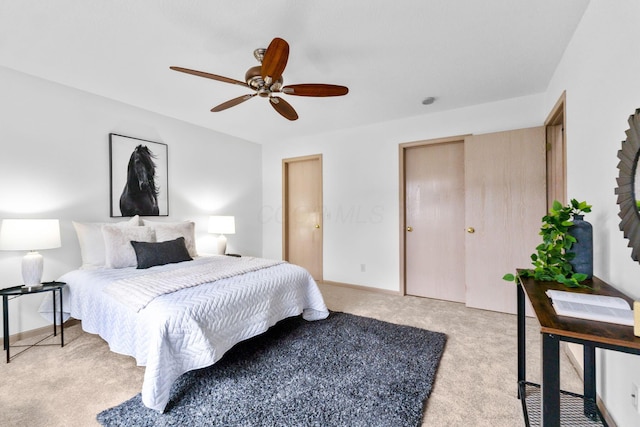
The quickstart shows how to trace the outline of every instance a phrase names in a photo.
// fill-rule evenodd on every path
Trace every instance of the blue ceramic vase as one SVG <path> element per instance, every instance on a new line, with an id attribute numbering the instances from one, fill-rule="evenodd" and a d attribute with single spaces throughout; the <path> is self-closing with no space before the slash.
<path id="1" fill-rule="evenodd" d="M 581 273 L 586 274 L 589 279 L 593 277 L 593 232 L 592 225 L 588 222 L 583 220 L 583 215 L 574 215 L 572 220 L 574 224 L 569 228 L 568 233 L 577 240 L 572 246 L 568 252 L 575 253 L 575 257 L 570 262 L 573 268 L 574 273 Z"/>

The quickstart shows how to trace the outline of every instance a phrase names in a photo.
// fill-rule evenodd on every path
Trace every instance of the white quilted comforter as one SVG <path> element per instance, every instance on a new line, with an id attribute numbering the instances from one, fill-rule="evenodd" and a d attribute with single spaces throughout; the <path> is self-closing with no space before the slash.
<path id="1" fill-rule="evenodd" d="M 117 280 L 112 282 L 102 290 L 108 294 L 138 312 L 145 307 L 154 299 L 164 294 L 172 293 L 185 288 L 196 286 L 206 283 L 215 281 L 262 269 L 282 263 L 282 261 L 278 261 L 252 257 L 216 257 L 211 259 L 206 263 L 182 263 L 179 268 L 171 270 L 149 271 L 142 276 L 135 276 Z"/>
<path id="2" fill-rule="evenodd" d="M 146 274 L 162 271 L 174 271 L 185 265 L 211 264 L 215 268 L 216 259 L 228 262 L 230 257 L 201 257 L 184 263 L 160 266 L 145 270 L 132 268 L 89 270 L 76 270 L 63 275 L 60 279 L 68 284 L 64 306 L 71 316 L 82 321 L 82 327 L 86 332 L 98 334 L 108 342 L 112 351 L 134 357 L 139 365 L 146 366 L 142 391 L 143 404 L 161 412 L 169 401 L 171 384 L 183 373 L 208 366 L 219 360 L 223 354 L 238 342 L 260 334 L 282 319 L 301 314 L 307 320 L 318 320 L 328 317 L 328 311 L 316 283 L 305 269 L 295 265 L 284 263 L 212 282 L 182 289 L 156 297 L 139 312 L 102 291 L 110 282 L 138 276 L 143 281 Z"/>

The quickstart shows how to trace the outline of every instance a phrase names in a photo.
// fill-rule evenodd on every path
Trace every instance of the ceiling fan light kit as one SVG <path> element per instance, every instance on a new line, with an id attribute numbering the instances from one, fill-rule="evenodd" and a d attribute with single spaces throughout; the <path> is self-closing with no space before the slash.
<path id="1" fill-rule="evenodd" d="M 282 75 L 287 64 L 289 53 L 289 44 L 281 38 L 274 38 L 267 48 L 254 49 L 253 55 L 262 64 L 249 68 L 245 74 L 245 82 L 214 74 L 171 65 L 170 69 L 181 72 L 241 86 L 254 90 L 255 93 L 244 95 L 227 101 L 212 108 L 211 112 L 220 112 L 250 99 L 257 95 L 264 98 L 268 98 L 272 107 L 281 115 L 291 121 L 299 119 L 295 109 L 286 101 L 280 97 L 275 95 L 281 93 L 289 95 L 312 97 L 323 97 L 342 96 L 348 94 L 348 88 L 344 86 L 325 84 L 299 84 L 284 86 Z"/>

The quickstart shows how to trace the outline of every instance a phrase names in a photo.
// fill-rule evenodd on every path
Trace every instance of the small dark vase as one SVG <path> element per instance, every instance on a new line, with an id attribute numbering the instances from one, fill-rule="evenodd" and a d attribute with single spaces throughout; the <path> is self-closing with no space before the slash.
<path id="1" fill-rule="evenodd" d="M 586 274 L 589 279 L 593 277 L 593 232 L 592 225 L 588 222 L 583 220 L 583 215 L 574 215 L 572 220 L 574 225 L 569 228 L 568 233 L 576 239 L 576 241 L 568 252 L 575 253 L 575 257 L 570 262 L 575 273 L 581 273 Z"/>

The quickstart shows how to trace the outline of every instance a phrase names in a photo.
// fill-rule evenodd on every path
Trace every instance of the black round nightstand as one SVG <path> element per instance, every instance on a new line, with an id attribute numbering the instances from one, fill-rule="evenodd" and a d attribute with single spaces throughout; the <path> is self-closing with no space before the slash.
<path id="1" fill-rule="evenodd" d="M 55 321 L 56 307 L 56 290 L 58 293 L 58 297 L 60 308 L 60 328 L 61 348 L 64 344 L 63 309 L 62 289 L 67 284 L 65 282 L 45 282 L 39 287 L 35 287 L 17 286 L 8 288 L 0 289 L 0 293 L 3 301 L 3 335 L 4 349 L 6 352 L 6 363 L 10 363 L 10 347 L 8 301 L 21 296 L 45 292 L 53 292 L 53 314 L 54 318 L 53 325 L 53 336 L 57 336 L 57 326 Z M 36 343 L 31 345 L 25 346 L 29 348 L 34 346 L 51 336 L 51 334 Z"/>

